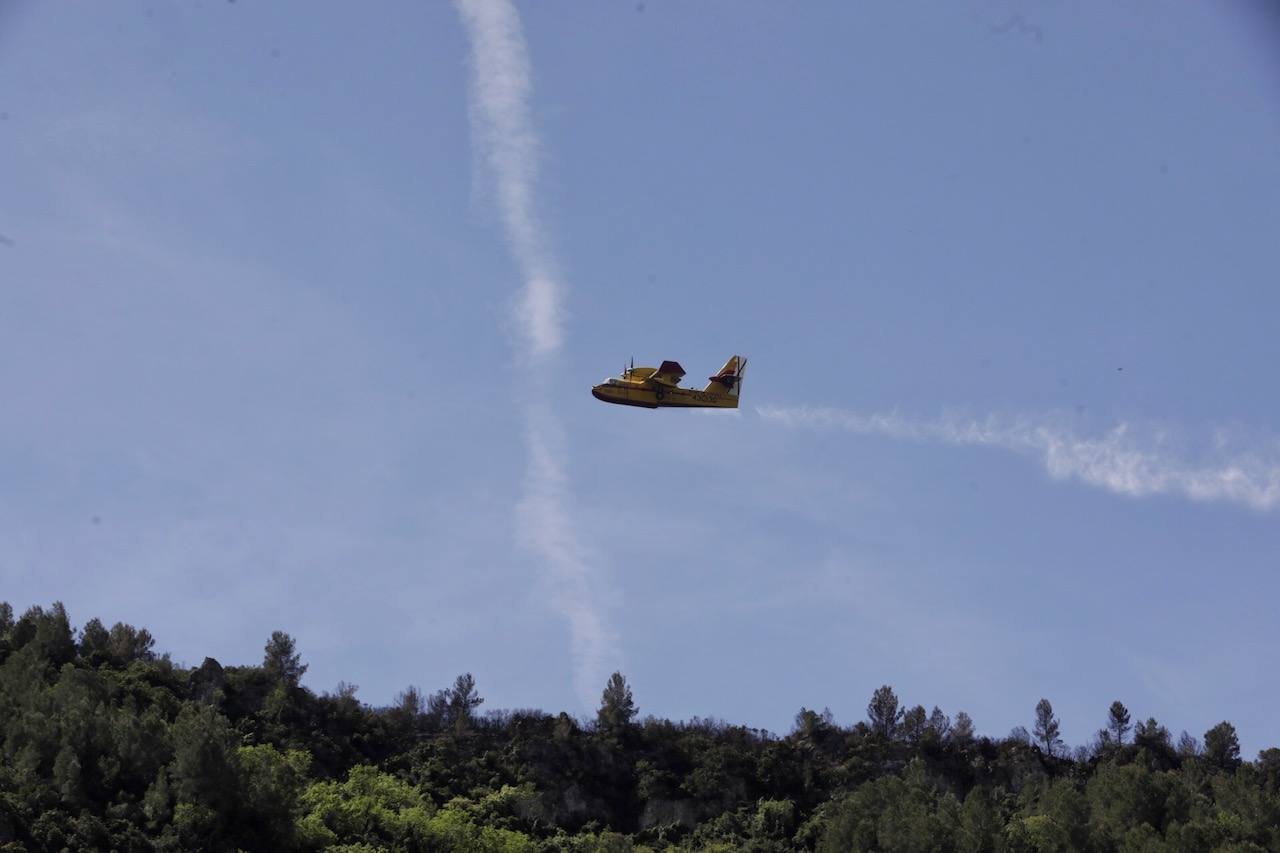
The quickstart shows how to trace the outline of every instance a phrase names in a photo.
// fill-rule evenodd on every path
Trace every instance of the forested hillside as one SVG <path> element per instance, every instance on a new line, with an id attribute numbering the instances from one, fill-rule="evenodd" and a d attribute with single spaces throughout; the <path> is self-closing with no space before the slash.
<path id="1" fill-rule="evenodd" d="M 1280 851 L 1280 749 L 1265 749 L 1254 762 L 1242 761 L 1234 728 L 1224 721 L 1197 739 L 1184 733 L 1175 741 L 1157 720 L 1135 720 L 1119 701 L 1101 710 L 1095 742 L 1068 752 L 1049 701 L 1027 711 L 1032 729 L 996 739 L 978 735 L 967 714 L 902 706 L 887 685 L 871 695 L 866 720 L 844 728 L 825 713 L 800 708 L 792 732 L 782 735 L 713 720 L 678 722 L 639 716 L 630 689 L 621 674 L 608 681 L 594 720 L 530 710 L 481 712 L 483 701 L 470 674 L 429 695 L 407 688 L 392 707 L 369 708 L 347 684 L 320 696 L 299 684 L 306 667 L 288 634 L 273 633 L 260 664 L 234 667 L 211 659 L 187 669 L 158 654 L 147 630 L 91 620 L 75 631 L 62 605 L 32 608 L 20 617 L 0 604 L 0 850 L 338 850 L 593 851 L 597 850 Z"/>

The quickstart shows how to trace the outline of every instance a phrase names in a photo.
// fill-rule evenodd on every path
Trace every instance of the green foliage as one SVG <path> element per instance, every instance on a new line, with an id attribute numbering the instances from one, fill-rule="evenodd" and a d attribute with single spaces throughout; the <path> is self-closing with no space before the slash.
<path id="1" fill-rule="evenodd" d="M 263 669 L 268 677 L 288 687 L 296 687 L 308 667 L 301 662 L 301 656 L 296 650 L 296 643 L 290 635 L 281 631 L 274 631 L 264 649 Z"/>
<path id="2" fill-rule="evenodd" d="M 625 730 L 631 723 L 637 713 L 631 690 L 622 674 L 614 671 L 602 694 L 601 705 L 597 714 L 597 724 L 600 730 L 607 734 L 615 735 Z"/>
<path id="3" fill-rule="evenodd" d="M 1130 713 L 1121 701 L 1117 700 L 1112 702 L 1109 710 L 1106 730 L 1112 743 L 1118 746 L 1123 745 L 1126 736 L 1130 730 Z"/>
<path id="4" fill-rule="evenodd" d="M 899 707 L 899 701 L 897 695 L 889 685 L 884 685 L 875 691 L 867 707 L 867 715 L 872 731 L 887 739 L 895 738 L 904 713 Z"/>
<path id="5" fill-rule="evenodd" d="M 971 743 L 975 737 L 974 725 L 970 715 L 963 711 L 958 712 L 949 732 L 950 741 L 959 748 L 963 748 Z"/>
<path id="6" fill-rule="evenodd" d="M 445 693 L 446 704 L 444 706 L 445 721 L 459 734 L 471 729 L 475 711 L 484 701 L 478 694 L 473 676 L 468 672 L 456 677 L 453 687 Z"/>
<path id="7" fill-rule="evenodd" d="M 841 798 L 828 813 L 826 830 L 816 845 L 819 853 L 855 850 L 931 851 L 954 849 L 961 825 L 961 808 L 953 795 L 941 793 L 924 774 L 920 765 L 914 763 L 903 775 L 884 777 L 861 785 L 852 793 Z"/>
<path id="8" fill-rule="evenodd" d="M 1001 835 L 1005 821 L 996 806 L 997 797 L 990 789 L 983 787 L 973 787 L 965 798 L 961 809 L 959 826 L 956 836 L 956 849 L 962 853 L 981 853 L 996 849 L 996 839 Z"/>
<path id="9" fill-rule="evenodd" d="M 1033 731 L 1036 740 L 1040 743 L 1047 754 L 1053 755 L 1063 742 L 1059 736 L 1060 728 L 1059 722 L 1054 715 L 1051 703 L 1043 697 L 1038 703 L 1035 710 L 1036 719 Z"/>
<path id="10" fill-rule="evenodd" d="M 712 720 L 636 720 L 635 699 L 621 672 L 611 676 L 593 726 L 536 711 L 477 713 L 482 700 L 469 673 L 429 697 L 410 687 L 387 709 L 363 705 L 350 683 L 318 696 L 299 683 L 305 669 L 289 634 L 273 633 L 261 666 L 224 666 L 208 657 L 196 668 L 179 667 L 156 653 L 147 630 L 91 620 L 75 633 L 62 606 L 33 607 L 19 617 L 0 603 L 0 853 L 13 850 L 534 851 L 958 851 L 1244 851 L 1280 849 L 1280 749 L 1263 750 L 1256 762 L 1242 761 L 1235 729 L 1224 721 L 1204 734 L 1204 749 L 1185 732 L 1175 749 L 1166 728 L 1150 717 L 1128 730 L 1128 709 L 1113 702 L 1096 751 L 1067 758 L 1049 702 L 1037 705 L 1034 739 L 1024 730 L 1002 741 L 978 736 L 967 714 L 902 706 L 888 684 L 874 692 L 864 722 L 841 727 L 830 712 L 801 709 L 786 736 Z"/>
<path id="11" fill-rule="evenodd" d="M 307 849 L 324 849 L 336 844 L 366 844 L 399 847 L 424 844 L 429 834 L 428 825 L 435 808 L 416 788 L 371 766 L 353 767 L 343 783 L 328 781 L 314 783 L 305 789 L 299 798 L 302 810 L 297 829 L 303 847 Z"/>
<path id="12" fill-rule="evenodd" d="M 1223 721 L 1205 732 L 1204 739 L 1204 758 L 1207 763 L 1220 770 L 1228 772 L 1233 771 L 1240 765 L 1240 754 L 1238 738 L 1235 729 L 1229 722 Z"/>

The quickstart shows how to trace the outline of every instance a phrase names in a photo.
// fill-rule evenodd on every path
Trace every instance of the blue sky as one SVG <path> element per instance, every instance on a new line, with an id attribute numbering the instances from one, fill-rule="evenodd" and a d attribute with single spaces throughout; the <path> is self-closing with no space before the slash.
<path id="1" fill-rule="evenodd" d="M 670 3 L 525 4 L 506 18 L 444 3 L 108 3 L 75 9 L 9 0 L 0 10 L 0 596 L 19 608 L 62 599 L 78 624 L 93 616 L 148 626 L 179 661 L 255 662 L 273 628 L 296 636 L 315 690 L 355 681 L 365 702 L 384 704 L 408 683 L 432 690 L 471 670 L 490 706 L 589 712 L 613 667 L 627 674 L 643 714 L 710 715 L 784 732 L 802 704 L 857 721 L 876 686 L 891 683 L 905 702 L 968 711 L 985 734 L 1030 724 L 1037 699 L 1051 698 L 1069 743 L 1086 742 L 1114 700 L 1195 736 L 1225 717 L 1238 727 L 1246 754 L 1280 742 L 1274 673 L 1280 665 L 1280 427 L 1275 385 L 1280 255 L 1280 24 L 1262 3 Z M 697 378 L 737 351 L 752 359 L 739 416 L 605 407 L 587 389 L 627 361 L 678 360 Z"/>

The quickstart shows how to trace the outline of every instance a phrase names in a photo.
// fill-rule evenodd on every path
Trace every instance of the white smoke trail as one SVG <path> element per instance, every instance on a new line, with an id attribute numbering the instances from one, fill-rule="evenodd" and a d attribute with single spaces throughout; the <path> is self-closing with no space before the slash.
<path id="1" fill-rule="evenodd" d="M 981 420 L 952 414 L 934 419 L 911 418 L 895 413 L 862 414 L 824 407 L 757 408 L 763 418 L 792 427 L 833 428 L 856 433 L 947 444 L 991 446 L 1039 458 L 1054 480 L 1074 480 L 1112 492 L 1135 497 L 1169 494 L 1196 500 L 1230 502 L 1264 512 L 1280 507 L 1280 441 L 1270 439 L 1244 449 L 1232 449 L 1225 433 L 1219 433 L 1208 450 L 1192 459 L 1168 431 L 1123 422 L 1102 435 L 1078 436 L 1061 419 L 1049 416 L 1008 418 L 992 416 Z"/>
<path id="2" fill-rule="evenodd" d="M 523 340 L 521 356 L 532 364 L 526 374 L 535 384 L 532 400 L 545 400 L 550 392 L 547 377 L 555 375 L 553 361 L 562 343 L 562 288 L 534 203 L 539 147 L 529 110 L 532 75 L 519 15 L 511 0 L 455 0 L 470 42 L 472 71 L 471 118 L 477 155 L 491 178 L 507 241 L 524 280 L 515 317 Z M 561 424 L 550 408 L 535 402 L 526 409 L 526 439 L 529 455 L 525 493 L 516 510 L 523 544 L 544 560 L 555 606 L 568 621 L 573 644 L 575 686 L 581 702 L 589 708 L 617 658 L 615 637 L 606 619 L 596 571 L 572 519 L 570 484 L 564 466 L 565 453 Z"/>
<path id="3" fill-rule="evenodd" d="M 518 12 L 509 0 L 457 0 L 457 6 L 471 43 L 472 79 L 471 114 L 474 142 L 490 174 L 508 242 L 525 281 L 516 318 L 533 356 L 549 355 L 557 351 L 562 341 L 561 290 L 533 203 L 540 146 L 531 119 L 529 106 L 532 75 Z"/>

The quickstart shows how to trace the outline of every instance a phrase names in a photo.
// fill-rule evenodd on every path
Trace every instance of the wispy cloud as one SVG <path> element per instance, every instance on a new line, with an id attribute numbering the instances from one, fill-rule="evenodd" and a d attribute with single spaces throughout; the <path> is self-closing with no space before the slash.
<path id="1" fill-rule="evenodd" d="M 544 387 L 534 389 L 533 399 L 545 399 L 551 391 L 545 377 L 555 374 L 550 364 L 561 347 L 563 286 L 534 203 L 540 145 L 529 112 L 533 77 L 518 12 L 510 0 L 456 0 L 470 42 L 472 71 L 471 118 L 478 158 L 491 181 L 508 244 L 524 279 L 515 316 L 522 340 L 521 356 L 537 363 L 527 374 Z M 517 509 L 522 542 L 544 561 L 556 608 L 567 618 L 573 640 L 575 684 L 581 702 L 589 706 L 617 657 L 614 635 L 607 621 L 599 587 L 599 571 L 582 542 L 573 519 L 571 490 L 566 468 L 562 426 L 550 408 L 534 403 L 526 409 L 526 439 L 529 456 L 525 493 Z"/>
<path id="2" fill-rule="evenodd" d="M 945 415 L 934 419 L 905 416 L 896 412 L 863 414 L 825 407 L 763 407 L 756 410 L 764 419 L 792 427 L 839 429 L 854 433 L 961 446 L 970 445 L 994 447 L 1038 458 L 1054 480 L 1073 480 L 1127 496 L 1176 495 L 1194 500 L 1230 502 L 1264 512 L 1280 507 L 1280 440 L 1271 438 L 1242 445 L 1220 430 L 1198 453 L 1169 429 L 1125 422 L 1099 434 L 1078 434 L 1064 417 L 1050 415 L 1013 417 Z"/>

